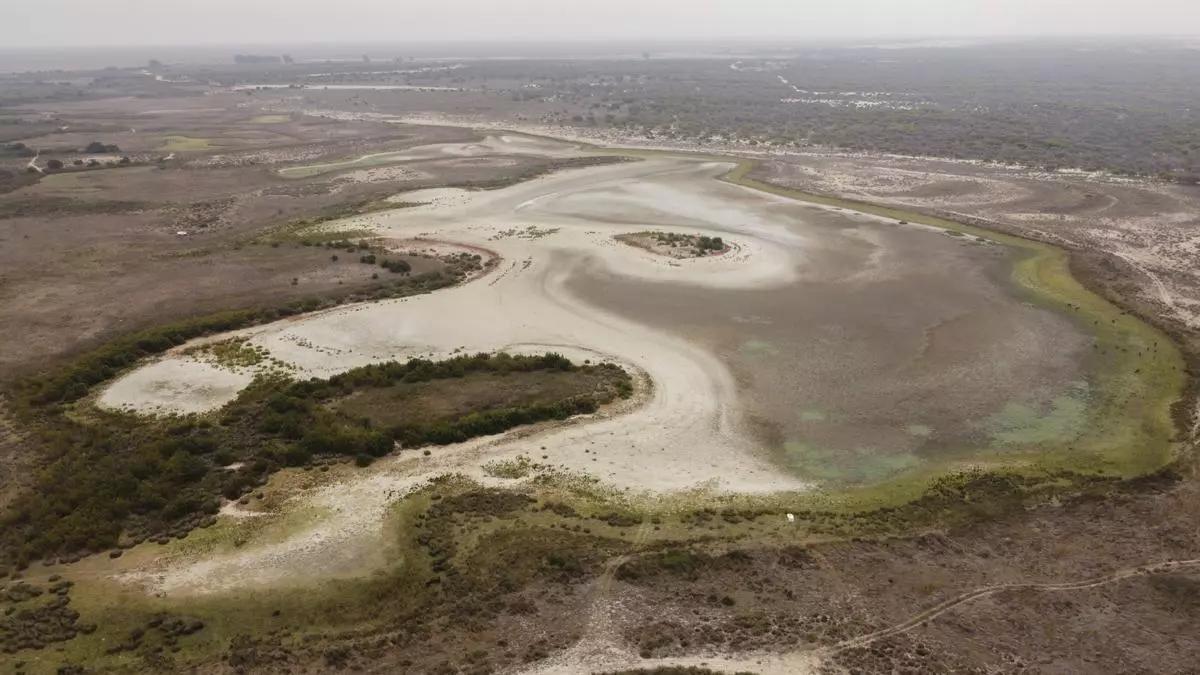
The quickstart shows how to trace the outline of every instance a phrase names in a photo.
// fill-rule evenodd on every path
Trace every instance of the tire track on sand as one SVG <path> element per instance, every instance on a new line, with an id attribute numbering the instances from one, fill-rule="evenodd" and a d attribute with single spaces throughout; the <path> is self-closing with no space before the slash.
<path id="1" fill-rule="evenodd" d="M 876 641 L 908 632 L 968 603 L 1003 592 L 1027 590 L 1046 592 L 1062 592 L 1091 589 L 1134 578 L 1200 566 L 1200 558 L 1159 562 L 1121 569 L 1107 575 L 1069 582 L 1049 583 L 1012 583 L 983 586 L 964 592 L 926 609 L 899 623 L 846 640 L 830 646 L 785 653 L 752 653 L 722 656 L 711 655 L 661 659 L 642 659 L 620 648 L 606 599 L 608 587 L 619 565 L 632 557 L 632 553 L 614 558 L 597 584 L 588 635 L 576 646 L 536 668 L 525 672 L 529 675 L 591 671 L 619 668 L 652 668 L 662 666 L 699 666 L 723 672 L 746 671 L 761 673 L 797 675 L 817 671 L 823 662 L 843 651 L 867 646 Z"/>
<path id="2" fill-rule="evenodd" d="M 853 638 L 848 639 L 821 651 L 829 656 L 845 650 L 864 646 L 881 639 L 906 632 L 927 623 L 960 606 L 985 597 L 1008 591 L 1033 590 L 1047 592 L 1057 592 L 1089 589 L 1136 577 L 1200 565 L 1200 559 L 1166 561 L 1123 569 L 1108 575 L 1074 582 L 1052 583 L 1014 583 L 985 586 L 957 595 L 923 611 L 898 624 Z"/>

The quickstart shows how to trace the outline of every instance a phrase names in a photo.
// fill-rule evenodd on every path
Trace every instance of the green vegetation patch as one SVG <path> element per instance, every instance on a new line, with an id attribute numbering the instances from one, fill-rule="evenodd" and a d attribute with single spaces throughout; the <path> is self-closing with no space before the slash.
<path id="1" fill-rule="evenodd" d="M 1068 442 L 1086 432 L 1087 414 L 1087 404 L 1085 399 L 1073 396 L 1060 396 L 1052 400 L 1047 410 L 1040 410 L 1025 404 L 1011 402 L 987 420 L 984 426 L 996 444 L 1019 445 L 1060 442 Z"/>
<path id="2" fill-rule="evenodd" d="M 319 383 L 299 383 L 293 388 L 305 396 L 328 402 L 330 409 L 347 418 L 359 420 L 371 428 L 386 429 L 392 439 L 406 447 L 460 442 L 473 437 L 501 432 L 515 426 L 594 412 L 599 406 L 632 393 L 632 380 L 626 371 L 612 364 L 578 366 L 556 354 L 533 357 L 499 354 L 491 356 L 481 354 L 434 362 L 415 359 L 403 364 L 392 363 L 364 367 Z"/>
<path id="3" fill-rule="evenodd" d="M 395 203 L 384 200 L 368 200 L 334 206 L 313 217 L 287 222 L 254 239 L 254 243 L 277 245 L 285 243 L 297 243 L 307 246 L 328 246 L 341 247 L 353 240 L 357 241 L 363 250 L 371 248 L 367 240 L 375 234 L 367 229 L 353 229 L 341 228 L 330 225 L 334 221 L 384 210 L 406 208 L 417 204 L 403 202 Z"/>
<path id="4" fill-rule="evenodd" d="M 457 442 L 523 425 L 595 411 L 600 405 L 632 392 L 630 375 L 610 364 L 577 366 L 558 354 L 531 356 L 477 354 L 436 362 L 420 359 L 366 366 L 326 379 L 294 382 L 278 377 L 260 377 L 215 416 L 157 419 L 77 407 L 68 416 L 57 406 L 47 406 L 42 419 L 31 429 L 51 459 L 32 492 L 0 518 L 0 559 L 5 567 L 23 568 L 36 558 L 63 557 L 70 560 L 84 554 L 151 540 L 163 542 L 214 522 L 222 498 L 238 499 L 264 483 L 278 469 L 348 458 L 363 466 L 393 451 L 398 443 L 406 447 Z M 53 401 L 59 391 L 71 396 L 110 367 L 90 368 L 108 361 L 96 356 L 36 392 L 34 400 Z M 142 353 L 133 338 L 103 352 L 122 364 Z M 199 322 L 191 330 L 211 329 L 213 323 Z M 234 316 L 218 324 L 226 327 L 240 317 Z M 235 345 L 231 353 L 239 358 L 244 350 Z M 400 412 L 389 411 L 390 401 L 396 401 Z M 454 389 L 461 385 L 468 393 L 459 395 Z"/>
<path id="5" fill-rule="evenodd" d="M 78 622 L 79 612 L 70 607 L 70 590 L 74 583 L 55 577 L 45 587 L 23 581 L 15 581 L 7 585 L 0 585 L 0 653 L 13 654 L 26 649 L 41 649 L 52 644 L 70 640 L 80 633 L 91 633 L 97 626 Z"/>
<path id="6" fill-rule="evenodd" d="M 600 575 L 608 559 L 630 551 L 633 545 L 576 513 L 561 514 L 544 506 L 534 494 L 485 487 L 461 478 L 444 476 L 399 501 L 387 525 L 388 567 L 360 579 L 328 580 L 297 593 L 293 587 L 259 589 L 249 593 L 153 596 L 110 579 L 107 574 L 78 576 L 71 603 L 89 629 L 49 649 L 26 649 L 18 653 L 30 673 L 53 672 L 67 663 L 82 663 L 99 672 L 174 672 L 204 667 L 256 671 L 308 664 L 323 671 L 367 663 L 372 652 L 359 637 L 382 632 L 394 636 L 392 646 L 408 660 L 405 672 L 425 672 L 452 662 L 455 672 L 493 672 L 513 669 L 569 646 L 578 637 L 574 623 L 529 644 L 499 645 L 490 627 L 506 616 L 536 616 L 577 592 L 580 585 Z"/>
<path id="7" fill-rule="evenodd" d="M 77 216 L 126 213 L 144 210 L 152 207 L 144 202 L 112 200 L 80 200 L 62 197 L 39 196 L 8 200 L 0 202 L 0 219 L 27 217 Z"/>
<path id="8" fill-rule="evenodd" d="M 528 457 L 521 456 L 514 459 L 493 461 L 484 465 L 483 469 L 486 474 L 493 477 L 514 480 L 524 478 L 530 475 L 537 467 Z"/>
<path id="9" fill-rule="evenodd" d="M 784 464 L 798 475 L 828 483 L 843 485 L 856 485 L 876 483 L 903 473 L 921 464 L 921 459 L 910 453 L 882 452 L 876 449 L 867 447 L 835 450 L 817 447 L 801 441 L 789 441 L 784 444 L 782 455 Z"/>
<path id="10" fill-rule="evenodd" d="M 412 660 L 410 669 L 423 671 L 426 657 L 439 664 L 505 670 L 545 657 L 577 640 L 577 624 L 565 625 L 562 637 L 509 649 L 489 630 L 506 616 L 539 616 L 576 592 L 621 556 L 614 575 L 626 584 L 657 587 L 714 578 L 749 578 L 768 561 L 791 569 L 820 565 L 807 543 L 849 536 L 888 536 L 926 526 L 943 527 L 1014 512 L 1054 491 L 1043 481 L 980 473 L 935 480 L 924 494 L 902 506 L 847 512 L 823 508 L 810 494 L 789 495 L 788 504 L 712 507 L 687 510 L 657 506 L 638 515 L 609 513 L 611 502 L 536 482 L 521 491 L 484 487 L 462 477 L 442 476 L 397 503 L 387 528 L 387 567 L 360 579 L 324 581 L 299 593 L 289 587 L 223 595 L 152 597 L 97 574 L 80 575 L 70 604 L 78 613 L 74 637 L 49 649 L 21 651 L 32 672 L 51 672 L 64 663 L 85 663 L 98 670 L 181 670 L 215 664 L 258 669 L 309 663 L 341 668 L 371 657 L 359 637 L 380 634 L 396 636 L 393 648 Z M 1166 583 L 1154 589 L 1167 602 L 1180 603 L 1195 584 Z M 1100 491 L 1118 489 L 1116 481 L 1063 477 L 1059 484 L 1085 485 Z M 740 598 L 714 596 L 709 601 L 740 609 Z M 166 616 L 171 630 L 153 632 Z M 444 641 L 425 650 L 433 633 Z M 444 649 L 445 643 L 457 646 L 451 657 Z M 784 519 L 785 512 L 796 514 L 795 523 Z"/>
<path id="11" fill-rule="evenodd" d="M 467 370 L 451 379 L 433 379 L 421 381 L 402 380 L 393 384 L 362 389 L 333 403 L 338 411 L 348 416 L 368 420 L 373 426 L 392 429 L 397 438 L 430 439 L 452 438 L 457 436 L 445 430 L 434 434 L 433 430 L 475 414 L 486 417 L 507 409 L 524 409 L 530 412 L 553 406 L 562 406 L 561 412 L 545 412 L 551 418 L 594 410 L 594 406 L 629 394 L 631 389 L 628 375 L 620 368 L 609 364 L 576 367 L 564 359 L 558 363 L 547 362 L 537 370 L 513 372 L 504 362 L 469 361 L 467 367 L 478 364 L 488 370 Z"/>
<path id="12" fill-rule="evenodd" d="M 234 338 L 187 349 L 185 353 L 198 357 L 208 359 L 220 366 L 232 369 L 251 368 L 263 363 L 268 357 L 268 350 L 264 347 L 251 345 L 246 338 Z"/>
<path id="13" fill-rule="evenodd" d="M 703 257 L 726 252 L 731 248 L 720 236 L 711 237 L 706 235 L 698 235 L 659 231 L 645 231 L 615 236 L 618 241 L 662 255 L 678 258 L 692 258 Z"/>

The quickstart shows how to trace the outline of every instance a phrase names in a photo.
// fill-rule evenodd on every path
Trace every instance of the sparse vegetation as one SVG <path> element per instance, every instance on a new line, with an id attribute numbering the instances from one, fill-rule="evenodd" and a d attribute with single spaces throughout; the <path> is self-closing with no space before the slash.
<path id="1" fill-rule="evenodd" d="M 99 141 L 92 141 L 81 151 L 90 154 L 108 154 L 120 152 L 120 148 L 115 144 L 106 144 Z"/>
<path id="2" fill-rule="evenodd" d="M 381 267 L 395 274 L 408 274 L 411 270 L 411 266 L 406 260 L 387 260 L 385 259 L 379 263 Z"/>
<path id="3" fill-rule="evenodd" d="M 684 258 L 703 257 L 728 251 L 730 247 L 720 236 L 697 235 L 658 231 L 645 231 L 615 236 L 617 240 L 630 245 L 645 249 L 658 254 L 676 258 Z"/>
<path id="4" fill-rule="evenodd" d="M 496 97 L 543 113 L 544 122 L 610 130 L 659 141 L 707 144 L 715 141 L 753 147 L 814 148 L 834 147 L 854 151 L 985 160 L 1049 169 L 1072 168 L 1154 176 L 1190 183 L 1200 174 L 1200 142 L 1191 113 L 1197 105 L 1194 81 L 1200 76 L 1191 51 L 1181 44 L 1153 44 L 1135 52 L 1116 40 L 1110 44 L 1078 43 L 982 44 L 944 49 L 885 50 L 866 46 L 826 45 L 797 49 L 783 57 L 776 54 L 740 59 L 732 69 L 730 59 L 657 58 L 645 61 L 512 60 L 472 64 L 472 74 L 479 80 L 537 84 L 536 90 L 518 86 L 493 90 Z M 460 73 L 446 73 L 442 77 L 463 79 Z"/>
<path id="5" fill-rule="evenodd" d="M 68 416 L 58 411 L 63 400 L 77 400 L 90 387 L 149 350 L 164 348 L 189 336 L 251 320 L 253 315 L 232 314 L 127 339 L 95 355 L 41 387 L 32 388 L 28 415 L 39 418 L 32 428 L 51 459 L 34 492 L 0 519 L 0 552 L 7 566 L 19 569 L 38 557 L 81 555 L 148 540 L 164 541 L 213 522 L 221 497 L 236 499 L 259 485 L 279 468 L 344 458 L 363 466 L 392 451 L 398 441 L 405 447 L 456 442 L 522 425 L 596 410 L 597 406 L 629 391 L 628 375 L 614 365 L 577 366 L 559 355 L 525 356 L 479 354 L 435 362 L 420 359 L 367 366 L 324 380 L 292 382 L 276 377 L 260 378 L 214 418 L 152 419 L 87 409 Z M 367 418 L 349 415 L 336 401 L 351 400 L 358 392 L 411 387 L 438 380 L 469 378 L 479 373 L 515 377 L 549 371 L 601 377 L 608 386 L 565 398 L 519 397 L 483 408 L 380 427 Z M 233 342 L 221 351 L 229 358 L 245 360 L 245 348 Z M 416 397 L 431 393 L 417 389 Z"/>
<path id="6" fill-rule="evenodd" d="M 84 200 L 61 197 L 40 196 L 36 198 L 19 198 L 0 201 L 0 219 L 27 217 L 79 216 L 95 214 L 112 214 L 127 213 L 152 208 L 144 202 L 109 200 Z"/>

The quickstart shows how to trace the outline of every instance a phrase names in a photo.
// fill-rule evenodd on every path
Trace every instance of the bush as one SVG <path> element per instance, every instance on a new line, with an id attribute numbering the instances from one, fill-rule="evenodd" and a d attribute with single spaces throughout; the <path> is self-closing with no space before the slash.
<path id="1" fill-rule="evenodd" d="M 406 260 L 383 260 L 380 264 L 382 267 L 393 273 L 408 274 L 411 270 L 411 266 Z"/>
<path id="2" fill-rule="evenodd" d="M 56 376 L 24 385 L 21 411 L 39 424 L 33 428 L 49 462 L 26 499 L 0 517 L 0 570 L 30 559 L 114 547 L 123 531 L 134 541 L 172 536 L 196 526 L 218 505 L 218 496 L 236 500 L 284 466 L 306 466 L 319 457 L 342 457 L 364 466 L 392 451 L 396 438 L 411 446 L 455 442 L 529 423 L 593 411 L 602 401 L 597 394 L 545 404 L 483 411 L 438 424 L 383 430 L 342 414 L 325 403 L 364 388 L 457 377 L 476 372 L 500 373 L 579 368 L 561 355 L 470 354 L 437 362 L 421 359 L 364 366 L 328 379 L 293 382 L 267 379 L 257 380 L 224 409 L 218 422 L 192 420 L 149 420 L 121 415 L 67 417 L 59 404 L 85 395 L 89 388 L 148 354 L 159 353 L 194 336 L 244 325 L 259 316 L 253 313 L 233 313 L 165 326 L 122 338 L 92 352 Z M 629 378 L 616 366 L 605 364 L 585 368 L 612 369 L 617 385 Z"/>
<path id="3" fill-rule="evenodd" d="M 91 154 L 98 154 L 115 153 L 120 151 L 118 146 L 114 144 L 107 144 L 97 141 L 93 141 L 85 147 L 84 152 Z"/>

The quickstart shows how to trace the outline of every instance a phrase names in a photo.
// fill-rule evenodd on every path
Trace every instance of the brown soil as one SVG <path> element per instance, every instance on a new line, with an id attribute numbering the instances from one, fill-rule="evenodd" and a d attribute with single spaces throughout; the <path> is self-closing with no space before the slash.
<path id="1" fill-rule="evenodd" d="M 342 412 L 369 419 L 375 425 L 386 427 L 413 420 L 429 423 L 459 418 L 470 413 L 502 408 L 554 403 L 609 387 L 611 383 L 602 371 L 534 371 L 502 374 L 479 373 L 452 380 L 436 380 L 418 383 L 404 383 L 384 388 L 365 389 L 335 404 Z"/>
<path id="2" fill-rule="evenodd" d="M 1190 524 L 1200 513 L 1200 492 L 1191 481 L 1177 485 L 1141 486 L 1135 494 L 1121 491 L 1101 500 L 1080 500 L 958 529 L 884 541 L 853 541 L 808 547 L 694 554 L 689 565 L 653 565 L 640 575 L 616 574 L 623 582 L 614 592 L 629 619 L 623 634 L 630 646 L 656 657 L 696 652 L 833 648 L 834 663 L 867 672 L 991 672 L 1027 669 L 1033 672 L 1082 673 L 1114 669 L 1132 672 L 1186 672 L 1200 653 L 1200 640 L 1191 629 L 1200 609 L 1191 594 L 1200 583 L 1200 566 L 1169 568 L 1068 588 L 1039 588 L 1033 585 L 1090 581 L 1126 568 L 1180 559 L 1194 560 L 1200 550 L 1200 535 Z M 851 638 L 897 624 L 958 595 L 999 583 L 1017 587 L 975 597 L 904 631 L 859 644 Z"/>
<path id="3" fill-rule="evenodd" d="M 332 264 L 325 253 L 283 247 L 270 249 L 246 245 L 266 229 L 309 218 L 339 214 L 405 190 L 448 185 L 492 186 L 530 177 L 558 166 L 563 161 L 523 156 L 504 166 L 458 166 L 451 158 L 406 163 L 414 172 L 375 182 L 339 181 L 337 172 L 307 180 L 286 180 L 275 173 L 280 166 L 478 138 L 473 131 L 449 127 L 393 125 L 298 116 L 267 124 L 256 122 L 261 112 L 237 107 L 238 96 L 224 95 L 203 98 L 84 101 L 60 104 L 56 109 L 65 126 L 99 131 L 55 132 L 29 143 L 55 157 L 97 138 L 115 143 L 134 157 L 136 166 L 56 173 L 0 196 L 0 339 L 7 347 L 0 356 L 0 381 L 44 367 L 119 334 L 186 316 L 343 291 L 371 282 L 367 266 Z M 211 139 L 222 146 L 158 162 L 167 153 L 150 151 L 167 135 Z M 245 148 L 231 153 L 229 143 Z"/>

